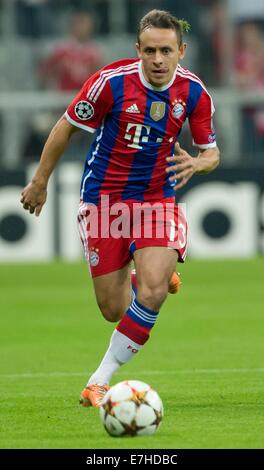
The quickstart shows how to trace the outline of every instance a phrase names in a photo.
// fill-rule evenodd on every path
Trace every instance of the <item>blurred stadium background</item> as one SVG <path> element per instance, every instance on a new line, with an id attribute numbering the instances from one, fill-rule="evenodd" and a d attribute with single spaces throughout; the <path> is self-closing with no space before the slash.
<path id="1" fill-rule="evenodd" d="M 84 132 L 74 140 L 50 183 L 48 204 L 38 222 L 22 210 L 18 203 L 22 187 L 29 179 L 51 127 L 63 112 L 84 79 L 97 68 L 116 59 L 135 56 L 134 46 L 138 19 L 151 8 L 167 9 L 177 16 L 188 20 L 192 27 L 186 38 L 188 50 L 184 65 L 202 78 L 212 94 L 216 108 L 215 123 L 222 160 L 220 169 L 208 177 L 194 177 L 188 186 L 178 194 L 178 199 L 186 203 L 191 232 L 189 250 L 190 257 L 252 257 L 263 253 L 264 201 L 263 194 L 264 180 L 264 5 L 262 0 L 190 0 L 186 2 L 173 0 L 0 0 L 0 195 L 0 261 L 51 260 L 55 257 L 72 260 L 79 259 L 82 255 L 75 224 L 75 215 L 78 202 L 80 176 L 91 136 Z M 187 125 L 181 136 L 181 145 L 194 154 Z M 60 217 L 67 209 L 67 219 Z"/>

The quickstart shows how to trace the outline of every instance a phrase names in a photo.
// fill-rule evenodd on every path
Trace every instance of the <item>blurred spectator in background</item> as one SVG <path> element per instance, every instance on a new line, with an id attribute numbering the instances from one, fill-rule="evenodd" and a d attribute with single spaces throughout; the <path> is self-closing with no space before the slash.
<path id="1" fill-rule="evenodd" d="M 52 21 L 51 0 L 15 0 L 16 28 L 18 34 L 24 36 L 38 38 L 47 35 L 51 34 L 52 30 Z"/>
<path id="2" fill-rule="evenodd" d="M 255 89 L 264 89 L 264 35 L 260 27 L 255 23 L 251 22 L 247 22 L 237 26 L 235 50 L 235 84 L 241 88 L 254 90 Z"/>
<path id="3" fill-rule="evenodd" d="M 56 2 L 60 4 L 65 9 L 65 1 L 69 5 L 72 11 L 86 11 L 90 13 L 95 19 L 96 23 L 96 32 L 101 35 L 110 33 L 109 15 L 109 11 L 111 8 L 111 0 L 56 0 Z M 121 0 L 122 2 L 125 0 Z"/>
<path id="4" fill-rule="evenodd" d="M 70 38 L 62 42 L 55 47 L 50 56 L 44 59 L 40 65 L 39 74 L 44 87 L 56 89 L 60 91 L 70 91 L 80 89 L 84 82 L 94 73 L 103 66 L 103 58 L 101 49 L 94 43 L 91 40 L 94 28 L 93 19 L 87 12 L 77 12 L 70 18 Z"/>
<path id="5" fill-rule="evenodd" d="M 234 69 L 234 81 L 236 86 L 242 90 L 248 90 L 255 91 L 262 90 L 264 93 L 264 34 L 262 29 L 257 23 L 251 22 L 246 22 L 241 24 L 237 28 L 235 46 Z M 251 132 L 251 137 L 250 141 L 254 141 L 256 150 L 264 151 L 264 108 L 262 107 L 246 109 L 244 113 L 245 128 L 247 129 L 247 134 Z M 246 144 L 248 148 L 248 143 L 244 143 Z"/>
<path id="6" fill-rule="evenodd" d="M 51 54 L 40 63 L 39 70 L 40 79 L 43 87 L 57 90 L 61 92 L 73 92 L 80 89 L 86 80 L 99 69 L 103 66 L 103 61 L 101 49 L 90 40 L 93 32 L 93 19 L 91 15 L 86 12 L 74 12 L 70 19 L 70 37 L 56 45 Z M 55 120 L 53 113 L 41 112 L 38 114 L 34 115 L 28 126 L 28 134 L 25 140 L 22 152 L 24 159 L 30 161 L 38 159 L 50 128 L 50 122 Z M 75 140 L 75 153 L 77 145 L 81 154 L 88 144 L 91 137 L 84 136 L 80 133 Z M 75 154 L 70 146 L 66 155 L 66 159 L 70 159 L 75 158 Z"/>

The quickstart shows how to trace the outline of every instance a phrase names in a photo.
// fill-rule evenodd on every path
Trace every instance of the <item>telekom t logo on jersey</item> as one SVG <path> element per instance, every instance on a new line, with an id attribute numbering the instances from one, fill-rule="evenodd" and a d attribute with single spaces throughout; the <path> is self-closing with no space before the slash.
<path id="1" fill-rule="evenodd" d="M 151 127 L 146 125 L 140 124 L 128 123 L 127 126 L 125 135 L 125 139 L 129 141 L 133 141 L 131 143 L 127 144 L 127 146 L 132 148 L 141 150 L 144 147 L 139 143 L 146 143 L 148 142 L 151 129 Z M 161 138 L 157 138 L 155 142 L 160 143 L 164 140 Z"/>

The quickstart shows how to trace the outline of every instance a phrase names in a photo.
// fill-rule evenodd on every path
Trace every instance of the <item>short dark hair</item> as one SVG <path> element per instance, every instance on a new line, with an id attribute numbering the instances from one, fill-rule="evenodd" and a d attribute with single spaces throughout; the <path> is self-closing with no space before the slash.
<path id="1" fill-rule="evenodd" d="M 145 30 L 149 28 L 171 29 L 175 30 L 179 41 L 179 45 L 181 45 L 183 41 L 183 34 L 185 31 L 188 32 L 190 28 L 190 24 L 183 19 L 179 19 L 174 16 L 169 12 L 164 10 L 153 9 L 149 12 L 140 20 L 139 25 L 137 39 L 139 44 L 140 40 L 140 34 Z"/>

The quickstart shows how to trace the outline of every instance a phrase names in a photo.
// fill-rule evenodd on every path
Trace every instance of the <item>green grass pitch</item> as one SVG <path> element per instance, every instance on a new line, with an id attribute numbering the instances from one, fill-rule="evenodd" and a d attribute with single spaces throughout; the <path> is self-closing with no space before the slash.
<path id="1" fill-rule="evenodd" d="M 136 448 L 168 449 L 199 448 L 264 448 L 264 312 L 263 303 L 264 259 L 229 261 L 188 261 L 180 268 L 183 280 L 181 294 L 168 296 L 150 340 L 139 354 L 114 377 L 113 383 L 128 379 L 138 379 L 150 383 L 159 393 L 164 403 L 165 415 L 162 425 L 154 436 L 130 438 L 113 438 L 107 435 L 100 422 L 97 409 L 81 408 L 78 403 L 79 393 L 104 353 L 114 325 L 103 320 L 96 305 L 91 282 L 84 263 L 68 264 L 60 263 L 28 265 L 0 265 L 0 294 L 1 316 L 0 341 L 0 408 L 0 448 Z"/>

